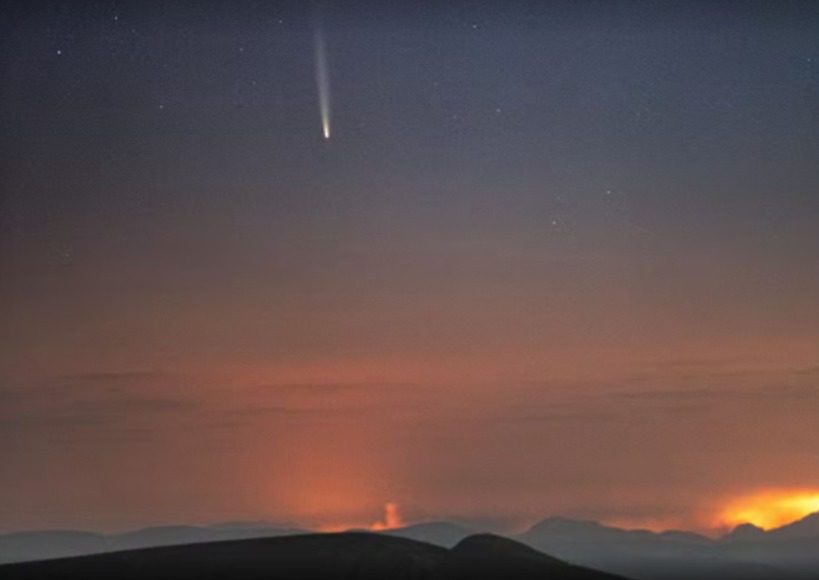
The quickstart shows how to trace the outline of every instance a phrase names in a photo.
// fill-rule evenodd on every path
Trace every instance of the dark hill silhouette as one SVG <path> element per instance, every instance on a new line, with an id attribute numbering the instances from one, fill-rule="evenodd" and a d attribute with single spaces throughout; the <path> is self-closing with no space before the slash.
<path id="1" fill-rule="evenodd" d="M 571 580 L 598 579 L 602 580 L 607 579 L 613 580 L 621 577 L 573 565 L 542 553 L 510 539 L 488 534 L 482 534 L 468 537 L 455 546 L 447 555 L 442 564 L 436 569 L 431 578 L 435 580 L 472 580 L 478 578 L 506 578 L 518 580 L 531 580 L 548 578 Z"/>
<path id="2" fill-rule="evenodd" d="M 187 526 L 162 526 L 146 528 L 116 535 L 109 535 L 67 530 L 24 532 L 0 535 L 0 564 L 7 563 L 59 558 L 151 547 L 267 537 L 273 537 L 306 533 L 305 530 L 273 527 L 248 523 L 231 522 L 226 524 L 217 524 L 205 527 Z"/>
<path id="3" fill-rule="evenodd" d="M 765 530 L 759 527 L 749 523 L 745 523 L 738 526 L 721 538 L 721 542 L 735 542 L 756 541 L 764 539 L 766 534 Z"/>
<path id="4" fill-rule="evenodd" d="M 155 548 L 45 561 L 0 565 L 0 576 L 5 580 L 107 580 L 113 578 L 120 580 L 264 580 L 278 578 L 293 580 L 525 580 L 531 578 L 561 580 L 615 580 L 616 576 L 564 563 L 511 540 L 488 535 L 467 538 L 451 550 L 412 540 L 381 534 L 359 533 L 305 535 Z"/>
<path id="5" fill-rule="evenodd" d="M 799 520 L 772 530 L 768 532 L 768 536 L 775 539 L 790 539 L 819 537 L 819 512 L 815 512 Z"/>
<path id="6" fill-rule="evenodd" d="M 741 524 L 721 538 L 721 542 L 766 542 L 810 538 L 819 538 L 819 512 L 816 512 L 788 524 L 767 531 L 750 523 Z"/>
<path id="7" fill-rule="evenodd" d="M 670 531 L 657 533 L 646 530 L 626 530 L 603 525 L 596 522 L 554 517 L 542 521 L 523 534 L 513 538 L 537 550 L 568 562 L 641 580 L 673 580 L 687 578 L 799 579 L 819 577 L 819 514 L 814 514 L 786 526 L 768 531 L 749 525 L 738 526 L 734 531 L 716 540 L 688 532 Z M 114 536 L 106 536 L 81 532 L 34 532 L 0 535 L 0 562 L 42 559 L 146 547 L 268 537 L 306 533 L 262 522 L 235 522 L 204 527 L 180 526 L 151 528 Z M 428 522 L 382 532 L 380 536 L 405 538 L 453 549 L 473 531 L 449 522 Z"/>
<path id="8" fill-rule="evenodd" d="M 116 551 L 152 547 L 211 542 L 226 540 L 234 540 L 302 534 L 306 533 L 306 530 L 265 527 L 239 526 L 235 525 L 227 526 L 214 525 L 206 527 L 184 526 L 163 526 L 147 528 L 114 536 L 110 540 L 110 551 Z"/>
<path id="9" fill-rule="evenodd" d="M 775 566 L 800 578 L 819 578 L 819 513 L 815 513 L 792 523 L 766 532 L 757 528 L 755 532 L 746 526 L 740 526 L 724 538 L 719 545 L 720 551 L 733 559 Z"/>
<path id="10" fill-rule="evenodd" d="M 473 531 L 465 527 L 455 524 L 447 522 L 427 522 L 385 531 L 383 533 L 433 544 L 439 546 L 449 548 L 453 547 L 467 537 L 473 534 Z"/>

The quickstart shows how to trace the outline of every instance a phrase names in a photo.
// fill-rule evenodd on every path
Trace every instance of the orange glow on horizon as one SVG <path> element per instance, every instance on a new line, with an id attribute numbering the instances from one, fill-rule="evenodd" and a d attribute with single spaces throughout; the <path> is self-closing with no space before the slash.
<path id="1" fill-rule="evenodd" d="M 382 519 L 368 525 L 349 520 L 332 520 L 314 524 L 310 528 L 323 533 L 333 533 L 344 532 L 352 530 L 367 530 L 376 532 L 396 529 L 406 526 L 398 504 L 394 502 L 387 502 L 384 506 Z"/>
<path id="2" fill-rule="evenodd" d="M 370 530 L 374 531 L 378 531 L 394 529 L 402 527 L 404 524 L 398 505 L 393 502 L 387 502 L 384 507 L 384 515 L 383 520 L 375 522 L 370 526 Z"/>
<path id="3" fill-rule="evenodd" d="M 789 524 L 813 513 L 819 512 L 819 490 L 767 490 L 743 497 L 730 503 L 720 516 L 719 525 L 731 527 L 746 523 L 750 523 L 766 530 Z"/>

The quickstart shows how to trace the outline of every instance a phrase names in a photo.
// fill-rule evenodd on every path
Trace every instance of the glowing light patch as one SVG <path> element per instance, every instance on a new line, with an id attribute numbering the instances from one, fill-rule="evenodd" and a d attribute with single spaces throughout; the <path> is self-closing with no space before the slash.
<path id="1" fill-rule="evenodd" d="M 402 527 L 404 524 L 398 505 L 393 502 L 387 502 L 384 507 L 384 515 L 383 520 L 373 523 L 370 527 L 371 530 L 376 531 L 394 529 Z"/>
<path id="2" fill-rule="evenodd" d="M 319 110 L 321 119 L 323 135 L 325 139 L 329 139 L 331 134 L 331 102 L 330 85 L 326 46 L 322 28 L 320 24 L 315 27 L 314 38 L 315 72 L 318 94 Z"/>
<path id="3" fill-rule="evenodd" d="M 813 513 L 819 512 L 819 490 L 768 490 L 740 498 L 730 504 L 724 511 L 721 518 L 720 525 L 734 526 L 745 523 L 750 523 L 766 530 L 782 526 L 800 519 Z"/>

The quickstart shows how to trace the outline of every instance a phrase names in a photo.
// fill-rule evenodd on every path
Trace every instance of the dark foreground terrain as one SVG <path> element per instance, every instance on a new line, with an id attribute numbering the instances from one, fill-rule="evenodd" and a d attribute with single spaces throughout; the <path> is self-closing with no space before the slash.
<path id="1" fill-rule="evenodd" d="M 497 563 L 505 571 L 512 570 L 510 561 L 541 562 L 545 554 L 581 566 L 637 580 L 688 580 L 692 579 L 749 580 L 819 580 L 819 512 L 787 525 L 767 531 L 745 523 L 722 537 L 712 538 L 685 531 L 626 530 L 590 521 L 548 517 L 507 541 L 495 536 L 476 535 L 478 531 L 450 522 L 423 522 L 377 534 L 352 533 L 329 535 L 318 539 L 308 531 L 291 526 L 259 522 L 228 522 L 206 526 L 161 526 L 110 535 L 78 531 L 52 530 L 21 532 L 0 535 L 0 580 L 9 569 L 1 564 L 73 558 L 95 554 L 110 554 L 110 559 L 73 559 L 67 564 L 36 564 L 36 570 L 49 566 L 44 574 L 52 577 L 67 565 L 99 567 L 99 562 L 122 577 L 129 561 L 137 558 L 139 566 L 152 565 L 158 571 L 169 561 L 188 558 L 187 566 L 209 558 L 211 549 L 229 559 L 261 561 L 274 579 L 289 562 L 312 574 L 306 566 L 330 561 L 332 570 L 346 570 L 347 563 L 355 569 L 348 578 L 355 578 L 359 570 L 375 566 L 380 573 L 392 561 L 396 570 L 388 573 L 420 578 L 453 577 L 452 561 L 463 567 L 464 557 L 474 560 L 476 551 L 481 555 L 480 573 L 487 578 Z M 186 574 L 199 573 L 191 567 Z M 163 545 L 167 551 L 153 550 Z M 324 555 L 315 558 L 317 549 Z M 382 543 L 377 536 L 388 537 Z M 251 564 L 241 564 L 243 571 Z"/>
<path id="2" fill-rule="evenodd" d="M 466 580 L 487 579 L 616 580 L 617 576 L 569 564 L 511 540 L 491 535 L 476 535 L 468 537 L 450 549 L 403 538 L 365 533 L 342 533 L 338 534 L 319 534 L 163 547 L 0 566 L 0 577 L 4 580 L 76 579 L 89 580 L 157 580 L 161 579 L 264 580 Z"/>

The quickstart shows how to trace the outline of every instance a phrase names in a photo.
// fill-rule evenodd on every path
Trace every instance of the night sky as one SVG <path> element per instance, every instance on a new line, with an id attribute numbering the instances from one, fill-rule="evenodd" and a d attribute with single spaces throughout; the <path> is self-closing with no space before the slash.
<path id="1" fill-rule="evenodd" d="M 3 2 L 0 9 L 0 521 L 1 530 L 64 527 L 108 530 L 156 524 L 263 518 L 325 528 L 370 525 L 392 501 L 406 521 L 452 519 L 505 530 L 551 515 L 595 518 L 616 525 L 705 529 L 726 525 L 724 509 L 731 501 L 766 490 L 819 490 L 819 3 L 469 2 L 432 3 L 185 2 Z M 326 63 L 328 140 L 323 134 L 318 77 Z"/>

